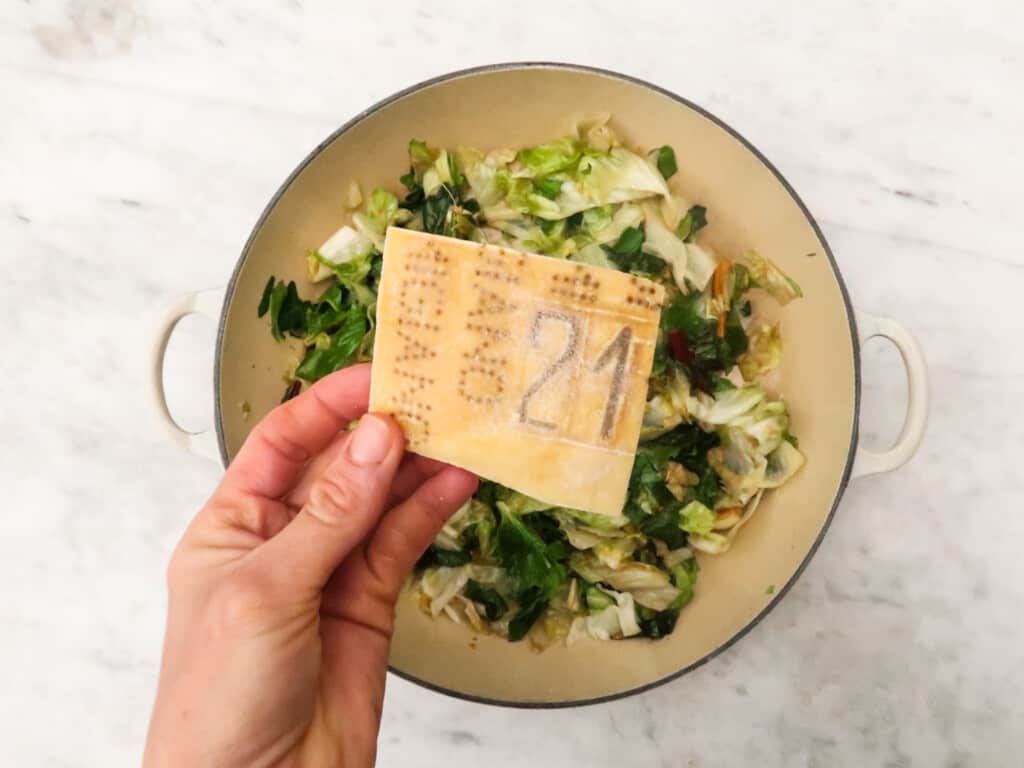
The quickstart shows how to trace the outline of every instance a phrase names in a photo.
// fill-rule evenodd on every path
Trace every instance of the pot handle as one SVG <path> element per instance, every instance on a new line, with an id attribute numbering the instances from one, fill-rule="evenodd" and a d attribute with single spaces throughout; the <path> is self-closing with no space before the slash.
<path id="1" fill-rule="evenodd" d="M 901 355 L 907 375 L 908 389 L 907 411 L 902 429 L 894 444 L 884 451 L 873 451 L 858 445 L 852 472 L 853 478 L 891 471 L 907 463 L 919 447 L 926 428 L 928 405 L 928 385 L 927 366 L 919 344 L 904 326 L 892 319 L 869 314 L 858 310 L 856 314 L 856 323 L 861 347 L 871 338 L 880 337 L 886 338 L 894 344 Z"/>
<path id="2" fill-rule="evenodd" d="M 221 459 L 215 430 L 212 426 L 202 431 L 193 433 L 182 429 L 173 419 L 166 401 L 163 378 L 164 357 L 171 336 L 180 319 L 192 314 L 199 314 L 216 323 L 220 313 L 225 292 L 224 287 L 181 295 L 168 301 L 159 314 L 153 329 L 150 354 L 151 398 L 155 415 L 167 437 L 180 448 L 220 463 Z"/>

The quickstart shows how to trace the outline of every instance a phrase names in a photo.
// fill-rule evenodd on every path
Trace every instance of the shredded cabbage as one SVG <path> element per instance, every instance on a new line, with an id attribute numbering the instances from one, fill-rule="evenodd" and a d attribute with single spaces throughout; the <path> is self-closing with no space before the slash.
<path id="1" fill-rule="evenodd" d="M 781 361 L 782 355 L 782 344 L 779 324 L 770 325 L 763 325 L 749 335 L 749 344 L 747 352 L 739 359 L 738 365 L 745 381 L 752 382 L 777 367 Z"/>
<path id="2" fill-rule="evenodd" d="M 334 276 L 341 265 L 367 259 L 373 251 L 374 245 L 372 240 L 346 224 L 339 229 L 315 251 L 310 251 L 307 257 L 307 262 L 309 277 L 313 282 L 319 282 Z"/>
<path id="3" fill-rule="evenodd" d="M 783 272 L 770 260 L 753 251 L 748 251 L 745 255 L 748 264 L 749 274 L 751 285 L 766 291 L 782 304 L 787 304 L 792 300 L 803 295 L 800 286 Z"/>
<path id="4" fill-rule="evenodd" d="M 670 633 L 697 586 L 699 558 L 728 552 L 768 491 L 789 482 L 806 461 L 791 433 L 788 404 L 772 390 L 770 373 L 783 359 L 780 325 L 753 324 L 753 303 L 765 300 L 754 288 L 784 304 L 802 295 L 799 286 L 770 260 L 753 251 L 719 257 L 709 245 L 707 208 L 679 191 L 701 181 L 688 178 L 686 158 L 667 144 L 640 152 L 615 131 L 609 114 L 580 118 L 572 134 L 521 148 L 436 147 L 416 138 L 407 145 L 409 171 L 400 178 L 404 191 L 376 186 L 367 195 L 354 179 L 342 196 L 349 221 L 306 257 L 310 281 L 323 282 L 321 297 L 311 302 L 299 298 L 296 285 L 269 281 L 259 308 L 277 339 L 290 335 L 306 345 L 306 357 L 298 369 L 311 381 L 353 361 L 372 357 L 375 308 L 386 230 L 395 225 L 646 276 L 664 285 L 666 297 L 627 500 L 621 515 L 610 517 L 555 506 L 484 480 L 477 494 L 445 523 L 418 564 L 414 581 L 423 610 L 480 632 L 529 641 L 534 647 L 641 636 L 656 639 Z"/>

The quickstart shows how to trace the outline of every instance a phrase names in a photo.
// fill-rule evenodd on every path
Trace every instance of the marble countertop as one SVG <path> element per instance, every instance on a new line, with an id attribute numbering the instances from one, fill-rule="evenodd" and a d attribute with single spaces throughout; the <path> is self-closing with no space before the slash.
<path id="1" fill-rule="evenodd" d="M 1024 678 L 1024 513 L 1024 408 L 1024 253 L 1021 248 L 1020 180 L 1024 177 L 1024 15 L 1018 2 L 864 2 L 825 14 L 805 12 L 806 4 L 522 2 L 489 12 L 480 4 L 346 4 L 306 1 L 9 0 L 0 6 L 0 297 L 4 314 L 0 478 L 6 493 L 0 555 L 0 764 L 11 766 L 108 766 L 137 764 L 154 689 L 164 613 L 164 564 L 183 527 L 219 478 L 217 466 L 173 450 L 154 427 L 145 401 L 147 317 L 166 295 L 224 283 L 251 225 L 279 183 L 308 150 L 348 117 L 401 87 L 446 71 L 500 60 L 558 59 L 617 69 L 656 82 L 703 105 L 736 127 L 778 165 L 820 220 L 859 307 L 900 319 L 918 336 L 930 363 L 933 397 L 929 432 L 916 459 L 899 472 L 853 483 L 816 558 L 781 606 L 735 647 L 683 679 L 623 702 L 564 711 L 514 711 L 463 703 L 391 679 L 380 742 L 383 766 L 841 766 L 1018 766 Z M 213 328 L 191 318 L 174 338 L 167 367 L 170 398 L 183 423 L 198 429 L 209 423 Z M 899 430 L 905 386 L 895 351 L 880 343 L 865 349 L 863 431 L 866 442 L 881 445 Z"/>

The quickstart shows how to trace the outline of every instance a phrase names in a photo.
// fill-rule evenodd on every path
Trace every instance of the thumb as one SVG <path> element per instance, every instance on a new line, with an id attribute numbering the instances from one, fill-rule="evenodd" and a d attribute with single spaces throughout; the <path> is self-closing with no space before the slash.
<path id="1" fill-rule="evenodd" d="M 356 429 L 346 437 L 346 445 L 314 481 L 305 504 L 287 526 L 253 553 L 254 559 L 263 561 L 268 573 L 278 573 L 290 588 L 320 590 L 343 560 L 372 530 L 384 512 L 393 480 L 404 451 L 404 436 L 395 421 L 386 415 L 366 414 L 360 421 Z"/>

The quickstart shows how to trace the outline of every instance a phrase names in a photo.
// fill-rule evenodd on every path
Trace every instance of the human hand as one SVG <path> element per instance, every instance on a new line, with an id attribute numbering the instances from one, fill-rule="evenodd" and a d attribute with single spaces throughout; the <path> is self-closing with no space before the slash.
<path id="1" fill-rule="evenodd" d="M 478 480 L 468 472 L 404 453 L 404 437 L 390 417 L 367 414 L 370 366 L 358 366 L 335 373 L 269 414 L 254 429 L 213 494 L 182 537 L 168 568 L 168 616 L 159 686 L 145 752 L 145 766 L 370 766 L 374 762 L 395 602 L 408 573 L 444 523 L 475 491 Z M 345 431 L 351 420 L 362 417 L 356 430 Z"/>

